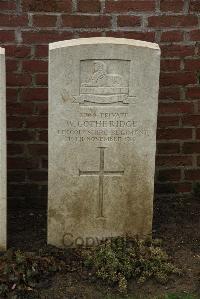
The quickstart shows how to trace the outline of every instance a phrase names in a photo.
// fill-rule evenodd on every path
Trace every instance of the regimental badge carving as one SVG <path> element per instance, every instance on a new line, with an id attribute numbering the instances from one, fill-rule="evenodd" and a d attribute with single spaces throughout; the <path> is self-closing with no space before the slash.
<path id="1" fill-rule="evenodd" d="M 85 60 L 80 62 L 80 86 L 79 88 L 80 92 L 78 96 L 74 96 L 75 102 L 84 105 L 92 104 L 95 105 L 107 105 L 117 103 L 125 104 L 125 105 L 129 104 L 134 97 L 129 95 L 130 68 L 130 61 L 122 60 Z"/>
<path id="2" fill-rule="evenodd" d="M 81 84 L 81 88 L 83 91 L 84 93 L 84 88 L 87 87 L 95 88 L 96 87 L 104 87 L 107 89 L 108 93 L 110 92 L 110 88 L 114 88 L 114 87 L 118 88 L 122 87 L 127 88 L 127 84 L 121 75 L 112 73 L 109 74 L 108 71 L 106 63 L 102 61 L 94 61 L 94 71 L 90 78 L 88 82 L 84 82 Z"/>

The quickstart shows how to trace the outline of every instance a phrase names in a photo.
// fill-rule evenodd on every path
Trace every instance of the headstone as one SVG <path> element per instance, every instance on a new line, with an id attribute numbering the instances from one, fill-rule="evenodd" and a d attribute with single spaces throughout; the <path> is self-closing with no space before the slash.
<path id="1" fill-rule="evenodd" d="M 6 214 L 7 216 L 7 177 L 6 154 L 6 99 L 5 92 L 6 88 L 5 73 L 5 50 L 2 48 L 0 48 L 0 142 L 1 140 L 0 147 L 0 251 L 4 250 L 6 249 L 7 235 Z"/>
<path id="2" fill-rule="evenodd" d="M 86 246 L 95 244 L 106 238 L 118 236 L 133 235 L 145 236 L 151 234 L 153 209 L 154 179 L 159 78 L 160 50 L 157 44 L 134 40 L 109 38 L 100 37 L 59 42 L 50 44 L 49 72 L 49 173 L 48 218 L 48 243 L 60 247 L 82 245 Z"/>

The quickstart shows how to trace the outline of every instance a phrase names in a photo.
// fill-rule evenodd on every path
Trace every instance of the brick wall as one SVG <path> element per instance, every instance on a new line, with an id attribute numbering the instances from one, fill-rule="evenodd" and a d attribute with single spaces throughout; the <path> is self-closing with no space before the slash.
<path id="1" fill-rule="evenodd" d="M 47 194 L 47 117 L 48 113 L 47 98 L 47 71 L 48 43 L 66 39 L 96 36 L 108 36 L 134 38 L 159 43 L 162 51 L 157 142 L 157 180 L 156 193 L 161 194 L 190 193 L 195 182 L 200 181 L 200 56 L 200 0 L 101 0 L 79 0 L 24 0 L 10 1 L 0 0 L 0 44 L 6 48 L 7 62 L 7 104 L 8 126 L 8 187 L 9 203 L 20 205 L 29 205 L 34 202 L 36 206 L 46 202 Z"/>

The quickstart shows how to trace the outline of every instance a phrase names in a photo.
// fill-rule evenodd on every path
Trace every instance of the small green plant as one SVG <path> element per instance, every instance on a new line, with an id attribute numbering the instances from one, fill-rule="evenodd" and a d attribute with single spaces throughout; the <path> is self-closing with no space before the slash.
<path id="1" fill-rule="evenodd" d="M 45 280 L 55 273 L 61 269 L 61 265 L 58 264 L 52 256 L 43 255 L 37 255 L 33 253 L 25 253 L 18 251 L 8 250 L 6 254 L 0 258 L 0 296 L 6 297 L 12 295 L 11 299 L 12 298 L 38 298 L 36 289 L 38 284 Z"/>
<path id="2" fill-rule="evenodd" d="M 171 264 L 167 255 L 160 247 L 160 243 L 156 240 L 155 241 L 149 240 L 144 241 L 136 238 L 134 239 L 126 239 L 119 237 L 107 241 L 94 248 L 84 251 L 83 250 L 85 264 L 96 278 L 100 279 L 109 285 L 118 284 L 119 291 L 123 293 L 127 292 L 127 284 L 129 279 L 134 278 L 140 285 L 149 279 L 154 279 L 160 283 L 166 283 L 168 280 L 170 275 L 174 273 L 178 274 L 181 271 Z"/>

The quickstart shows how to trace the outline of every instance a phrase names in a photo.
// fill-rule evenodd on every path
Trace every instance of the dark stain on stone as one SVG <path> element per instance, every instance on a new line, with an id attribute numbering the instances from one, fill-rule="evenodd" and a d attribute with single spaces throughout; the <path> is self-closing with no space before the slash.
<path id="1" fill-rule="evenodd" d="M 49 219 L 53 219 L 57 221 L 57 222 L 62 224 L 64 227 L 65 221 L 65 216 L 64 218 L 63 214 L 58 213 L 58 210 L 54 209 L 49 209 L 48 214 Z"/>

